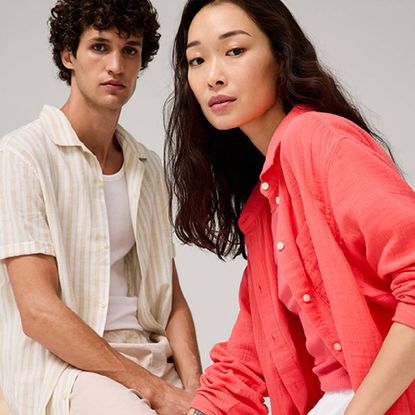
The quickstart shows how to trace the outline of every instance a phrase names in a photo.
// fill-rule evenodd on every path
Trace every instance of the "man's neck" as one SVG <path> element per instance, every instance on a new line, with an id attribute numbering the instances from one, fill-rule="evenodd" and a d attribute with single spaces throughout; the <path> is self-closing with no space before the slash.
<path id="1" fill-rule="evenodd" d="M 78 100 L 71 96 L 61 109 L 71 124 L 78 137 L 85 145 L 96 157 L 99 162 L 104 173 L 111 174 L 119 170 L 122 164 L 122 152 L 115 138 L 115 132 L 120 114 L 121 110 L 114 110 L 97 108 L 87 104 L 81 100 Z"/>

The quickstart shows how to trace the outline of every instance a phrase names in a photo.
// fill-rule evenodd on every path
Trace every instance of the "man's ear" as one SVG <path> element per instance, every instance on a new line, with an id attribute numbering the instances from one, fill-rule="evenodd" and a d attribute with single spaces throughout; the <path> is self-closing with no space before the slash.
<path id="1" fill-rule="evenodd" d="M 73 62 L 74 57 L 70 49 L 66 48 L 61 53 L 61 59 L 62 63 L 66 68 L 70 70 L 74 69 Z"/>

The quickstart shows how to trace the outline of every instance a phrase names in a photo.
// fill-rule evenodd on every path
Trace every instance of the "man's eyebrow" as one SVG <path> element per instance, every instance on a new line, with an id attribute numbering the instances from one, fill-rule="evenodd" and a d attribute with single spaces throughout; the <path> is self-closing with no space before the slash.
<path id="1" fill-rule="evenodd" d="M 106 38 L 97 36 L 98 37 L 94 37 L 90 39 L 89 38 L 89 42 L 95 42 L 106 43 L 110 43 L 110 40 Z"/>
<path id="2" fill-rule="evenodd" d="M 130 40 L 126 42 L 128 44 L 126 45 L 133 46 L 142 46 L 143 44 L 142 40 Z"/>
<path id="3" fill-rule="evenodd" d="M 111 43 L 111 40 L 107 38 L 96 36 L 98 37 L 94 37 L 89 40 L 90 43 L 96 42 L 105 43 Z M 138 40 L 128 40 L 126 43 L 127 45 L 132 46 L 136 46 L 141 47 L 142 45 L 142 40 Z"/>
<path id="4" fill-rule="evenodd" d="M 251 37 L 251 35 L 247 32 L 243 30 L 233 30 L 228 32 L 227 32 L 219 36 L 220 41 L 221 40 L 238 35 L 246 35 Z M 192 47 L 198 46 L 202 43 L 200 41 L 196 40 L 187 44 L 186 50 Z"/>

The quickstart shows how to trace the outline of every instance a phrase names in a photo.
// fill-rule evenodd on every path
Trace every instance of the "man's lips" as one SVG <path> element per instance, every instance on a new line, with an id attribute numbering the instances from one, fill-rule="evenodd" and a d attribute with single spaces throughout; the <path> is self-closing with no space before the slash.
<path id="1" fill-rule="evenodd" d="M 101 84 L 104 86 L 112 87 L 114 88 L 121 89 L 125 88 L 125 85 L 118 81 L 110 80 L 112 81 L 108 81 Z"/>
<path id="2" fill-rule="evenodd" d="M 222 104 L 228 102 L 232 102 L 236 100 L 236 98 L 228 96 L 222 95 L 216 95 L 218 96 L 211 97 L 208 102 L 208 105 L 211 107 L 217 104 Z"/>

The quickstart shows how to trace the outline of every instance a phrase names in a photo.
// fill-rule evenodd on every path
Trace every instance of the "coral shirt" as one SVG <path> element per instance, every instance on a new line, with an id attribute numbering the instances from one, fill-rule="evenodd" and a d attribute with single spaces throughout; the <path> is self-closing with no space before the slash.
<path id="1" fill-rule="evenodd" d="M 211 354 L 214 364 L 206 370 L 192 406 L 209 415 L 250 415 L 268 413 L 262 397 L 269 395 L 274 414 L 291 415 L 305 415 L 322 395 L 318 379 L 312 371 L 313 362 L 305 347 L 305 340 L 298 318 L 286 312 L 278 298 L 277 272 L 283 274 L 294 297 L 326 345 L 349 374 L 355 391 L 371 368 L 393 321 L 415 328 L 415 193 L 401 177 L 393 163 L 380 146 L 367 133 L 351 122 L 335 115 L 315 112 L 304 107 L 295 107 L 278 126 L 270 144 L 259 184 L 254 190 L 241 215 L 239 225 L 245 236 L 249 261 L 240 286 L 240 313 L 229 340 L 214 347 Z M 415 386 L 413 383 L 386 414 L 391 415 L 415 415 Z M 275 212 L 278 204 L 278 228 L 276 227 Z"/>
<path id="2" fill-rule="evenodd" d="M 296 315 L 300 318 L 301 323 L 306 339 L 306 348 L 314 360 L 313 372 L 319 378 L 321 390 L 325 392 L 332 391 L 349 390 L 352 388 L 349 375 L 345 369 L 338 361 L 332 353 L 330 348 L 326 346 L 320 337 L 318 332 L 313 326 L 292 294 L 284 276 L 278 275 L 278 297 L 287 310 Z"/>

